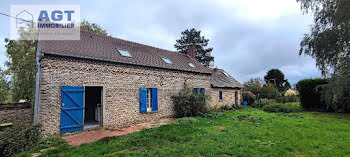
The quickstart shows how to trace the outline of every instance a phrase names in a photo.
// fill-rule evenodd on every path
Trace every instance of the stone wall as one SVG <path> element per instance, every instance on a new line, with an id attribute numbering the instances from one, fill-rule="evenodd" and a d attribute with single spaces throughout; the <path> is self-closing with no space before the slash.
<path id="1" fill-rule="evenodd" d="M 30 123 L 33 122 L 33 111 L 30 103 L 14 103 L 10 104 L 0 104 L 0 124 L 3 123 L 13 123 L 15 124 L 19 122 L 26 122 Z"/>
<path id="2" fill-rule="evenodd" d="M 238 100 L 237 102 L 240 104 L 241 104 L 242 97 L 241 94 L 241 90 L 239 89 L 221 88 L 211 88 L 211 104 L 210 102 L 211 108 L 218 108 L 222 106 L 230 106 L 234 104 L 235 104 L 235 92 L 237 92 Z M 219 91 L 222 91 L 222 100 L 220 100 L 219 95 Z"/>
<path id="3" fill-rule="evenodd" d="M 207 93 L 210 93 L 210 74 L 204 74 L 184 72 L 154 68 L 150 68 L 138 66 L 134 66 L 105 62 L 89 60 L 84 60 L 61 57 L 45 56 L 41 62 L 41 76 L 40 95 L 39 122 L 42 124 L 43 134 L 48 135 L 59 134 L 60 126 L 60 118 L 61 86 L 103 86 L 103 102 L 102 110 L 103 114 L 102 121 L 104 127 L 112 126 L 123 127 L 139 123 L 147 122 L 164 117 L 172 117 L 174 113 L 173 109 L 172 96 L 176 95 L 183 88 L 184 82 L 194 87 L 205 88 Z M 142 114 L 139 111 L 139 88 L 158 88 L 158 112 Z"/>

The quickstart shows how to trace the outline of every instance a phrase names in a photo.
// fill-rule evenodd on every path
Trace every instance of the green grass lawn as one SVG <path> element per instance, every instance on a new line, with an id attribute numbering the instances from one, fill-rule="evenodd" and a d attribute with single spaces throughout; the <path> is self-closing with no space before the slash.
<path id="1" fill-rule="evenodd" d="M 40 156 L 280 156 L 350 156 L 350 114 L 308 112 L 294 113 L 269 113 L 256 109 L 248 108 L 236 111 L 232 111 L 210 114 L 205 118 L 201 117 L 179 119 L 171 124 L 150 129 L 124 136 L 118 137 L 105 138 L 96 142 L 75 147 L 71 147 L 63 142 L 56 144 L 55 149 L 45 151 Z M 18 154 L 18 156 L 25 156 L 34 150 Z"/>

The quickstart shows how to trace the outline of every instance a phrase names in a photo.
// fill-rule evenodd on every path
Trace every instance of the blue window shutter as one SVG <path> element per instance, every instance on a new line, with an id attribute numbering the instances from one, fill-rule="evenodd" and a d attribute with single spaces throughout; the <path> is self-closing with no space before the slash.
<path id="1" fill-rule="evenodd" d="M 205 88 L 200 88 L 200 95 L 201 93 L 204 97 Z"/>
<path id="2" fill-rule="evenodd" d="M 146 104 L 147 98 L 147 89 L 145 88 L 140 88 L 140 113 L 144 113 L 147 112 L 147 108 Z"/>
<path id="3" fill-rule="evenodd" d="M 219 97 L 221 101 L 223 98 L 222 91 L 219 91 Z"/>
<path id="4" fill-rule="evenodd" d="M 152 88 L 152 111 L 158 111 L 158 89 L 156 88 Z"/>
<path id="5" fill-rule="evenodd" d="M 198 92 L 198 88 L 194 88 L 193 91 L 196 95 Z"/>

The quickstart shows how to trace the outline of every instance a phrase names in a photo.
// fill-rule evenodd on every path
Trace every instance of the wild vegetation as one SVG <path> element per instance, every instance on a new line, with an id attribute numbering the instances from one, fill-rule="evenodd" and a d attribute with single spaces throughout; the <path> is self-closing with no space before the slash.
<path id="1" fill-rule="evenodd" d="M 350 115 L 338 113 L 303 112 L 295 113 L 269 113 L 261 110 L 250 108 L 246 108 L 241 110 L 204 114 L 207 116 L 202 116 L 178 119 L 174 123 L 123 136 L 105 138 L 93 143 L 87 144 L 83 144 L 77 147 L 72 147 L 58 138 L 46 145 L 44 141 L 40 146 L 42 148 L 53 147 L 43 152 L 40 156 L 348 156 L 350 153 L 350 124 Z M 28 156 L 34 152 L 38 152 L 39 146 L 31 150 L 15 155 L 18 156 Z"/>

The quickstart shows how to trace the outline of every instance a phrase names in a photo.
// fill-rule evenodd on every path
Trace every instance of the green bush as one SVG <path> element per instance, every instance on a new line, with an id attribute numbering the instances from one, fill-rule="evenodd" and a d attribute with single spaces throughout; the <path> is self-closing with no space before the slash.
<path id="1" fill-rule="evenodd" d="M 10 156 L 14 154 L 19 152 L 28 150 L 33 147 L 37 145 L 40 139 L 40 127 L 39 125 L 35 125 L 31 123 L 20 123 L 22 124 L 17 124 L 10 128 L 8 128 L 0 132 L 0 156 Z"/>
<path id="2" fill-rule="evenodd" d="M 228 111 L 233 109 L 233 106 L 230 106 L 226 105 L 224 106 L 220 106 L 219 111 Z"/>
<path id="3" fill-rule="evenodd" d="M 260 99 L 256 101 L 255 102 L 251 107 L 256 108 L 262 108 L 266 105 L 273 103 L 275 103 L 277 102 L 273 99 L 270 100 L 266 99 Z"/>
<path id="4" fill-rule="evenodd" d="M 248 91 L 244 91 L 242 92 L 243 100 L 244 101 L 245 101 L 249 104 L 247 105 L 251 105 L 254 104 L 256 97 L 252 92 Z"/>
<path id="5" fill-rule="evenodd" d="M 299 102 L 299 97 L 295 95 L 289 95 L 291 96 L 286 96 L 284 97 L 284 101 L 285 103 L 294 102 Z"/>
<path id="6" fill-rule="evenodd" d="M 302 109 L 300 105 L 298 104 L 300 103 L 288 103 L 284 104 L 280 103 L 270 103 L 272 104 L 265 105 L 263 108 L 264 111 L 269 112 L 286 112 L 284 113 L 298 112 L 302 111 Z"/>
<path id="7" fill-rule="evenodd" d="M 321 91 L 316 89 L 320 86 L 328 83 L 328 79 L 322 79 L 318 78 L 320 79 L 308 79 L 300 80 L 297 84 L 297 89 L 299 92 L 301 106 L 305 109 L 322 110 L 326 110 L 326 106 L 325 104 L 321 102 Z"/>
<path id="8" fill-rule="evenodd" d="M 180 91 L 178 95 L 173 97 L 174 108 L 176 117 L 191 117 L 206 113 L 208 110 L 206 105 L 209 98 L 209 96 L 200 94 L 201 93 L 194 93 L 192 88 L 186 85 L 183 87 L 185 88 Z"/>

